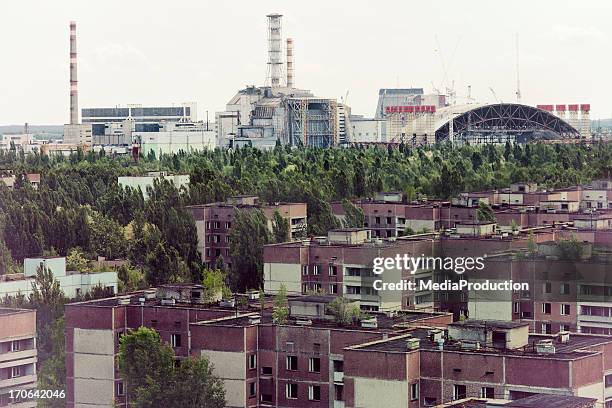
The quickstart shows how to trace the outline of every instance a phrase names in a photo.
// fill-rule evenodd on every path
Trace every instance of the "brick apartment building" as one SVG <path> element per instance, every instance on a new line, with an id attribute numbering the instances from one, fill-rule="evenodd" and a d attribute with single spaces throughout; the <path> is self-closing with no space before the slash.
<path id="1" fill-rule="evenodd" d="M 216 373 L 224 381 L 228 407 L 380 407 L 427 407 L 471 397 L 498 398 L 517 400 L 537 394 L 587 397 L 612 407 L 612 336 L 585 334 L 566 334 L 560 335 L 528 334 L 528 323 L 468 320 L 451 324 L 452 315 L 446 313 L 404 312 L 391 315 L 374 312 L 365 320 L 343 327 L 335 323 L 325 309 L 333 296 L 312 296 L 289 298 L 290 317 L 286 324 L 273 324 L 268 310 L 258 314 L 258 306 L 238 312 L 197 304 L 191 300 L 178 299 L 174 305 L 167 299 L 155 299 L 140 293 L 132 296 L 69 304 L 66 308 L 67 371 L 68 375 L 68 407 L 85 406 L 93 400 L 97 406 L 125 406 L 125 389 L 114 364 L 119 335 L 142 325 L 160 331 L 163 340 L 172 345 L 178 356 L 205 355 L 214 363 Z"/>
<path id="2" fill-rule="evenodd" d="M 373 273 L 373 263 L 375 258 L 385 258 L 408 254 L 415 257 L 432 255 L 434 247 L 434 240 L 430 238 L 385 240 L 372 237 L 369 229 L 363 228 L 331 230 L 326 237 L 318 237 L 308 240 L 268 245 L 264 246 L 264 292 L 271 294 L 276 294 L 282 283 L 290 294 L 305 294 L 311 292 L 317 292 L 344 296 L 350 299 L 359 301 L 362 308 L 368 310 L 390 310 L 402 308 L 402 304 L 423 307 L 431 307 L 418 300 L 424 297 L 431 298 L 431 290 L 412 293 L 397 291 L 377 291 L 372 283 L 379 278 L 386 282 L 396 282 L 402 279 L 432 278 L 432 270 L 419 270 L 414 276 L 395 268 L 387 269 L 383 274 L 377 275 Z"/>
<path id="3" fill-rule="evenodd" d="M 386 337 L 391 333 L 401 332 L 414 325 L 445 326 L 452 321 L 452 315 L 445 313 L 407 312 L 390 316 L 381 313 L 359 325 L 341 327 L 335 324 L 325 312 L 327 305 L 334 297 L 301 297 L 290 300 L 291 317 L 287 324 L 273 325 L 269 309 L 262 314 L 255 312 L 260 306 L 256 301 L 250 309 L 239 311 L 201 304 L 194 295 L 200 288 L 194 285 L 177 297 L 173 288 L 148 291 L 127 296 L 66 305 L 66 341 L 67 407 L 104 406 L 126 406 L 126 389 L 115 364 L 120 336 L 128 330 L 144 326 L 157 330 L 164 341 L 171 345 L 179 358 L 191 355 L 205 355 L 214 363 L 216 374 L 224 380 L 228 407 L 274 406 L 328 406 L 334 398 L 342 398 L 342 369 L 343 347 Z"/>
<path id="4" fill-rule="evenodd" d="M 229 198 L 226 203 L 216 203 L 190 206 L 186 207 L 194 218 L 197 230 L 198 242 L 198 249 L 201 253 L 202 261 L 209 266 L 213 266 L 219 256 L 222 256 L 226 265 L 231 266 L 230 245 L 229 236 L 235 216 L 237 210 L 248 211 L 260 208 L 268 220 L 268 227 L 272 232 L 272 221 L 275 211 L 279 212 L 281 216 L 289 222 L 291 240 L 300 235 L 306 236 L 307 220 L 307 205 L 303 203 L 276 203 L 272 205 L 264 205 L 259 203 L 258 196 L 237 196 Z"/>
<path id="5" fill-rule="evenodd" d="M 18 398 L 11 399 L 11 391 L 23 390 L 27 391 L 37 388 L 37 378 L 36 371 L 37 359 L 36 336 L 36 310 L 0 308 L 0 406 L 6 406 L 22 408 L 32 408 L 37 406 L 36 401 Z"/>

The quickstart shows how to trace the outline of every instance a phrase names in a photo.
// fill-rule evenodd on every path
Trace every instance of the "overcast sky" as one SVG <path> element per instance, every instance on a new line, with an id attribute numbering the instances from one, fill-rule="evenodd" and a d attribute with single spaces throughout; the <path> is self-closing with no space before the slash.
<path id="1" fill-rule="evenodd" d="M 612 1 L 540 1 L 458 1 L 361 1 L 357 0 L 261 1 L 156 0 L 138 1 L 14 1 L 0 3 L 0 124 L 63 124 L 69 118 L 69 20 L 77 20 L 80 108 L 133 104 L 158 105 L 197 101 L 200 120 L 208 109 L 212 119 L 238 89 L 248 84 L 263 85 L 266 75 L 266 13 L 283 13 L 283 37 L 294 37 L 296 87 L 310 89 L 318 96 L 339 98 L 349 92 L 348 102 L 354 113 L 373 116 L 379 87 L 444 87 L 454 80 L 457 94 L 465 99 L 470 84 L 474 98 L 481 102 L 495 102 L 490 86 L 503 102 L 515 101 L 516 77 L 515 33 L 519 33 L 521 89 L 524 103 L 591 103 L 593 118 L 612 117 Z"/>

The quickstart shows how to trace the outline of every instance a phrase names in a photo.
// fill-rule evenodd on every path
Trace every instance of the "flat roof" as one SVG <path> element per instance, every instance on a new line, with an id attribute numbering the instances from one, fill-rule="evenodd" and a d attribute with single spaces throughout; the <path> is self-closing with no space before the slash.
<path id="1" fill-rule="evenodd" d="M 539 394 L 513 401 L 506 405 L 506 407 L 523 408 L 581 408 L 590 403 L 597 401 L 595 398 L 591 398 L 571 396 L 546 394 Z"/>
<path id="2" fill-rule="evenodd" d="M 486 320 L 485 320 L 466 319 L 468 320 L 454 322 L 448 325 L 450 326 L 457 327 L 480 328 L 490 328 L 511 329 L 521 327 L 529 326 L 529 323 L 525 322 L 517 321 Z"/>

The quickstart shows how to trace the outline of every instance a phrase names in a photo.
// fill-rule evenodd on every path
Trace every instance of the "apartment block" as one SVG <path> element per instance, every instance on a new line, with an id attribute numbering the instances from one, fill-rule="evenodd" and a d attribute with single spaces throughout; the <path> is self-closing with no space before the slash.
<path id="1" fill-rule="evenodd" d="M 273 226 L 272 221 L 276 210 L 289 224 L 290 234 L 289 239 L 293 240 L 300 236 L 305 236 L 307 227 L 307 205 L 303 203 L 275 203 L 271 205 L 261 204 L 257 196 L 237 196 L 229 198 L 226 202 L 190 206 L 186 207 L 194 218 L 197 230 L 198 240 L 198 246 L 203 262 L 207 265 L 213 266 L 217 258 L 222 256 L 226 265 L 231 266 L 230 245 L 230 234 L 236 211 L 248 211 L 259 209 L 263 212 L 267 219 L 269 231 L 272 231 Z"/>
<path id="2" fill-rule="evenodd" d="M 420 305 L 419 299 L 432 299 L 431 291 L 422 291 L 411 293 L 394 290 L 376 290 L 374 282 L 378 280 L 385 282 L 398 282 L 402 279 L 412 280 L 432 277 L 432 270 L 420 269 L 414 274 L 396 267 L 386 268 L 382 274 L 374 274 L 374 258 L 393 258 L 406 255 L 417 257 L 431 255 L 434 247 L 434 240 L 430 238 L 385 240 L 372 237 L 370 230 L 365 228 L 349 228 L 330 231 L 327 237 L 316 237 L 308 240 L 268 245 L 264 246 L 264 289 L 266 293 L 275 294 L 283 284 L 290 294 L 304 294 L 312 292 L 344 296 L 349 299 L 359 301 L 361 308 L 365 310 L 392 310 L 401 309 L 403 304 L 415 307 L 423 307 L 432 305 Z"/>
<path id="3" fill-rule="evenodd" d="M 143 326 L 152 328 L 159 332 L 163 340 L 172 346 L 178 358 L 195 355 L 208 357 L 215 367 L 215 372 L 224 382 L 228 407 L 318 406 L 341 405 L 343 398 L 343 349 L 350 345 L 384 338 L 414 326 L 444 327 L 453 321 L 449 313 L 405 312 L 392 314 L 374 313 L 366 320 L 341 326 L 324 309 L 333 297 L 301 297 L 288 299 L 291 315 L 285 324 L 273 324 L 268 308 L 262 315 L 258 301 L 240 310 L 196 303 L 192 293 L 202 289 L 196 286 L 185 286 L 188 297 L 165 297 L 175 290 L 146 291 L 127 296 L 70 304 L 66 306 L 66 333 L 67 407 L 112 406 L 127 406 L 125 385 L 115 364 L 118 351 L 118 339 L 127 331 Z"/>
<path id="4" fill-rule="evenodd" d="M 37 378 L 36 371 L 37 359 L 36 336 L 36 310 L 0 308 L 0 406 L 5 406 L 17 408 L 32 408 L 37 406 L 36 401 L 16 394 L 20 391 L 26 392 L 37 388 Z"/>

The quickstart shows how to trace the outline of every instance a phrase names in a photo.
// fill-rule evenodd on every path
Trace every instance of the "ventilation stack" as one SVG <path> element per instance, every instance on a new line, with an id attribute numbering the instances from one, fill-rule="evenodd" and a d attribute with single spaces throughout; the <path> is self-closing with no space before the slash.
<path id="1" fill-rule="evenodd" d="M 582 138 L 587 139 L 591 139 L 590 126 L 590 104 L 580 104 L 581 116 L 581 120 L 580 133 Z"/>
<path id="2" fill-rule="evenodd" d="M 71 20 L 70 25 L 70 124 L 79 124 L 78 105 L 78 97 L 77 74 L 77 59 L 76 36 L 76 22 Z"/>
<path id="3" fill-rule="evenodd" d="M 287 75 L 287 84 L 286 84 L 288 88 L 294 88 L 294 72 L 293 49 L 293 38 L 287 38 L 286 42 L 287 50 L 286 48 L 287 57 L 286 55 Z"/>
<path id="4" fill-rule="evenodd" d="M 267 14 L 268 22 L 268 82 L 272 88 L 281 86 L 282 70 L 283 63 L 282 60 L 281 40 L 282 36 L 282 15 L 278 14 Z"/>

